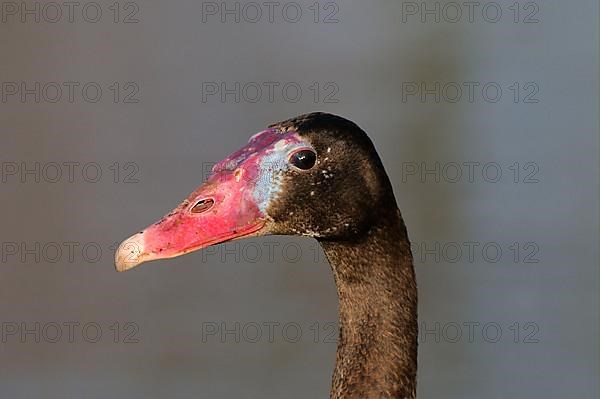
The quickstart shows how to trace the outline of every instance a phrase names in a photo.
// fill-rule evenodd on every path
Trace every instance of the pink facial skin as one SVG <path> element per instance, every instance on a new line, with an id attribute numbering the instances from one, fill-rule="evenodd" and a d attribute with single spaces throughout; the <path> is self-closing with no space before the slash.
<path id="1" fill-rule="evenodd" d="M 215 165 L 207 181 L 192 193 L 176 208 L 157 222 L 122 242 L 115 256 L 116 269 L 122 272 L 147 261 L 174 257 L 218 243 L 260 232 L 267 220 L 265 212 L 274 179 L 274 165 L 281 165 L 272 159 L 285 159 L 288 150 L 303 144 L 299 136 L 294 132 L 282 133 L 271 128 L 253 136 L 247 145 Z"/>

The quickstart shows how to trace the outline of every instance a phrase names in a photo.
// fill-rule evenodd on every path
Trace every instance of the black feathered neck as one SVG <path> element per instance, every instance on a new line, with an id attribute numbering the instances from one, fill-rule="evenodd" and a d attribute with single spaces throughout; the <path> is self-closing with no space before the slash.
<path id="1" fill-rule="evenodd" d="M 414 398 L 416 393 L 417 349 L 417 292 L 409 241 L 400 213 L 396 210 L 395 214 L 382 215 L 380 221 L 365 234 L 356 240 L 344 241 L 320 241 L 332 268 L 338 293 L 340 334 L 331 394 L 331 398 Z"/>

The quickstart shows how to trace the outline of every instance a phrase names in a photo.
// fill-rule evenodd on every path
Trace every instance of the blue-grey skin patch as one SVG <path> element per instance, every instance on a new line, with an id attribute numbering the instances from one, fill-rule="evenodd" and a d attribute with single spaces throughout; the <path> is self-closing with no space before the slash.
<path id="1" fill-rule="evenodd" d="M 259 164 L 260 172 L 253 192 L 253 196 L 260 211 L 265 213 L 269 204 L 280 192 L 284 173 L 292 167 L 288 161 L 290 154 L 299 149 L 305 148 L 314 150 L 310 144 L 305 142 L 290 142 L 283 139 L 275 143 L 274 148 L 264 155 Z"/>

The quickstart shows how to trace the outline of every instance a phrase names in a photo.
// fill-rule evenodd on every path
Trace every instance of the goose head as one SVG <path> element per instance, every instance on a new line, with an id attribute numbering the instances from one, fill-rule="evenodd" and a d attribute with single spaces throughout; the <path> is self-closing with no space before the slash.
<path id="1" fill-rule="evenodd" d="M 173 210 L 158 221 L 123 241 L 116 252 L 115 263 L 118 271 L 125 271 L 147 261 L 176 257 L 208 246 L 231 240 L 272 234 L 312 236 L 319 240 L 351 240 L 369 229 L 385 201 L 392 201 L 395 208 L 391 187 L 372 143 L 365 133 L 354 123 L 335 115 L 320 113 L 312 113 L 271 125 L 268 129 L 253 135 L 245 146 L 215 165 L 208 179 Z"/>

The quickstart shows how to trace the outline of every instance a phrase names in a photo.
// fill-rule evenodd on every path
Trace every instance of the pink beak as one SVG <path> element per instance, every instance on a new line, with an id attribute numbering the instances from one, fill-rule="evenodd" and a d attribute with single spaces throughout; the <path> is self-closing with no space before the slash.
<path id="1" fill-rule="evenodd" d="M 268 182 L 261 182 L 261 170 L 265 168 L 261 163 L 263 156 L 273 151 L 272 143 L 282 139 L 282 134 L 270 129 L 254 136 L 246 146 L 213 167 L 213 172 L 206 182 L 195 191 L 175 209 L 157 222 L 122 242 L 115 255 L 115 263 L 117 271 L 125 271 L 147 261 L 176 257 L 211 245 L 246 236 L 264 234 L 263 228 L 267 222 L 264 210 L 265 205 L 260 193 Z"/>

